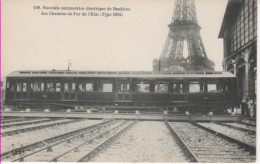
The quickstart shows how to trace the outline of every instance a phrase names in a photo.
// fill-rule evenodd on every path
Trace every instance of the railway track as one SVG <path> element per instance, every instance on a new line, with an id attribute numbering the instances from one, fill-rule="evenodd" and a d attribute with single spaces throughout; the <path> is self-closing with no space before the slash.
<path id="1" fill-rule="evenodd" d="M 22 118 L 8 119 L 4 120 L 6 119 L 2 120 L 1 119 L 1 124 L 5 124 L 9 123 L 20 122 L 32 120 L 37 120 L 40 118 L 26 118 L 20 117 Z"/>
<path id="2" fill-rule="evenodd" d="M 94 155 L 98 151 L 104 147 L 105 145 L 111 141 L 130 126 L 134 122 L 122 121 L 109 121 L 94 127 L 83 133 L 78 134 L 65 140 L 64 140 L 50 144 L 36 151 L 27 152 L 26 154 L 20 157 L 14 159 L 11 161 L 35 161 L 33 162 L 40 161 L 52 162 L 61 161 L 80 161 L 84 159 L 88 158 Z"/>
<path id="3" fill-rule="evenodd" d="M 245 131 L 243 132 L 248 132 L 254 134 L 256 134 L 256 127 L 248 125 L 237 123 L 227 123 L 217 122 L 213 122 L 219 125 L 224 126 L 238 130 Z"/>
<path id="4" fill-rule="evenodd" d="M 244 117 L 241 119 L 241 123 L 247 125 L 252 126 L 256 126 L 256 119 L 254 118 Z"/>
<path id="5" fill-rule="evenodd" d="M 187 158 L 186 154 L 182 149 L 181 145 L 179 143 L 175 138 L 173 139 L 171 134 L 167 127 L 166 127 L 164 122 L 154 121 L 139 121 L 123 134 L 119 136 L 116 140 L 103 149 L 94 157 L 87 162 L 91 162 L 136 162 L 140 163 L 145 162 L 160 162 L 158 163 L 165 162 L 163 163 L 170 162 L 191 162 L 190 158 Z"/>
<path id="6" fill-rule="evenodd" d="M 116 120 L 105 120 L 101 123 L 94 122 L 88 127 L 84 126 L 88 121 L 85 122 L 72 123 L 77 125 L 78 129 L 70 129 L 76 125 L 60 127 L 58 129 L 62 130 L 66 128 L 67 132 L 63 131 L 65 133 L 52 133 L 56 136 L 42 138 L 36 142 L 23 146 L 23 153 L 14 155 L 11 150 L 1 153 L 1 161 L 6 162 L 16 162 L 18 161 L 31 162 L 87 162 L 94 158 L 95 159 L 100 152 L 106 150 L 109 146 L 114 147 L 120 152 L 129 143 L 128 139 L 133 139 L 132 136 L 125 140 L 124 139 L 125 135 L 131 132 L 127 130 L 134 126 L 137 121 Z M 167 132 L 168 138 L 172 136 L 174 143 L 163 137 L 159 137 L 160 140 L 156 140 L 153 142 L 166 143 L 161 141 L 167 141 L 167 144 L 171 143 L 175 150 L 171 153 L 177 156 L 173 158 L 178 158 L 192 162 L 253 162 L 256 160 L 255 133 L 251 132 L 246 125 L 231 123 L 206 123 L 184 122 L 164 122 L 168 129 L 163 125 Z M 165 131 L 160 131 L 152 128 L 147 131 L 153 130 L 164 135 L 166 135 Z M 146 137 L 150 138 L 147 134 L 155 134 L 153 133 L 146 133 Z M 157 129 L 161 129 L 163 127 L 158 125 Z M 141 130 L 140 128 L 134 132 L 134 134 Z M 119 147 L 116 142 L 121 143 Z M 22 133 L 21 136 L 28 133 Z M 135 125 L 133 129 L 137 129 Z M 143 146 L 141 149 L 148 146 Z M 56 128 L 50 130 L 57 130 Z M 126 130 L 128 132 L 123 134 Z M 17 137 L 15 135 L 10 137 Z M 83 126 L 83 128 L 78 128 Z M 45 129 L 40 131 L 45 131 Z"/>
<path id="7" fill-rule="evenodd" d="M 187 153 L 194 159 L 194 162 L 254 162 L 256 159 L 255 152 L 248 150 L 246 146 L 235 140 L 230 139 L 225 136 L 221 135 L 214 131 L 201 126 L 195 123 L 181 122 L 171 122 L 167 123 L 172 130 L 178 137 L 180 140 L 181 144 L 183 144 L 185 148 Z"/>
<path id="8" fill-rule="evenodd" d="M 165 123 L 167 127 L 171 133 L 173 138 L 179 142 L 180 147 L 182 147 L 183 151 L 187 153 L 186 154 L 187 158 L 191 161 L 189 162 L 199 162 L 199 160 L 197 158 L 190 149 L 180 136 L 177 134 L 170 124 L 166 121 L 165 122 Z"/>
<path id="9" fill-rule="evenodd" d="M 80 158 L 77 157 L 72 154 L 65 155 L 60 161 L 81 162 L 86 162 L 90 160 L 92 158 L 108 144 L 114 140 L 120 135 L 130 128 L 130 127 L 134 125 L 136 123 L 133 121 L 125 121 L 124 123 L 116 127 L 111 130 L 109 130 L 100 135 L 99 134 L 96 138 L 100 139 L 96 142 L 94 140 L 94 144 L 93 147 L 90 147 L 86 146 L 82 147 L 80 151 L 82 152 L 84 152 L 79 155 Z M 71 160 L 72 157 L 76 157 L 76 159 L 73 159 Z M 90 141 L 91 143 L 91 140 Z M 86 152 L 88 153 L 85 153 Z"/>
<path id="10" fill-rule="evenodd" d="M 3 129 L 13 127 L 22 126 L 36 124 L 47 122 L 54 121 L 58 119 L 38 119 L 36 120 L 32 120 L 21 122 L 9 123 L 5 124 L 1 124 L 1 129 Z"/>
<path id="11" fill-rule="evenodd" d="M 55 122 L 45 124 L 41 125 L 31 126 L 23 128 L 13 129 L 1 130 L 1 137 L 13 135 L 26 132 L 31 131 L 33 131 L 45 128 L 54 126 L 58 125 L 62 125 L 71 123 L 79 121 L 82 121 L 79 119 L 77 120 L 58 120 Z"/>
<path id="12" fill-rule="evenodd" d="M 59 144 L 67 141 L 77 137 L 85 134 L 86 133 L 93 132 L 93 130 L 98 129 L 103 126 L 109 126 L 112 122 L 113 124 L 113 120 L 105 120 L 105 121 L 100 123 L 85 127 L 75 130 L 65 133 L 51 137 L 26 145 L 23 148 L 24 153 L 23 156 L 15 155 L 12 152 L 12 150 L 4 151 L 6 152 L 1 153 L 1 161 L 19 161 L 24 159 L 21 157 L 36 153 L 39 151 L 41 151 L 46 149 L 49 147 L 54 146 L 57 144 Z"/>
<path id="13" fill-rule="evenodd" d="M 236 142 L 240 144 L 245 146 L 244 147 L 251 151 L 256 151 L 256 135 L 252 133 L 243 131 L 238 129 L 231 128 L 226 126 L 213 123 L 197 123 L 196 125 L 201 127 L 212 131 L 219 134 L 228 139 L 231 141 L 232 139 L 235 143 Z"/>

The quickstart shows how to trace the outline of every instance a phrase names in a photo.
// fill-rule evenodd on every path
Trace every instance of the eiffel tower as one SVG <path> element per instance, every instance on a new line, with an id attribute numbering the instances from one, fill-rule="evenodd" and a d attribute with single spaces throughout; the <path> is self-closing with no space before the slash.
<path id="1" fill-rule="evenodd" d="M 164 47 L 159 59 L 154 59 L 153 64 L 153 71 L 170 71 L 168 72 L 176 71 L 197 72 L 214 71 L 215 63 L 208 59 L 201 37 L 200 32 L 201 28 L 198 23 L 196 14 L 196 10 L 194 0 L 176 0 L 174 7 L 174 11 L 171 23 L 168 25 L 169 31 Z"/>

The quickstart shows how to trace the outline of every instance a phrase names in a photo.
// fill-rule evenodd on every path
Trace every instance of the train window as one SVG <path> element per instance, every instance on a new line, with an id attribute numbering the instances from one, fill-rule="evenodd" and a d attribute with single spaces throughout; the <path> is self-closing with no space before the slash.
<path id="1" fill-rule="evenodd" d="M 155 84 L 155 92 L 158 93 L 164 93 L 168 92 L 168 84 Z"/>
<path id="2" fill-rule="evenodd" d="M 35 91 L 41 91 L 40 84 L 41 83 L 33 83 L 36 85 L 34 87 Z"/>
<path id="3" fill-rule="evenodd" d="M 22 83 L 17 83 L 17 90 L 18 92 L 22 91 Z"/>
<path id="4" fill-rule="evenodd" d="M 86 87 L 85 87 L 87 92 L 92 92 L 93 90 L 93 83 L 86 83 Z"/>
<path id="5" fill-rule="evenodd" d="M 34 83 L 31 83 L 30 91 L 31 89 L 31 91 L 35 91 L 34 88 Z"/>
<path id="6" fill-rule="evenodd" d="M 34 91 L 34 83 L 31 83 L 30 88 L 31 91 Z"/>
<path id="7" fill-rule="evenodd" d="M 40 84 L 41 83 L 34 82 L 36 83 L 31 83 L 31 91 L 41 91 Z"/>
<path id="8" fill-rule="evenodd" d="M 69 83 L 64 83 L 64 91 L 69 91 Z"/>
<path id="9" fill-rule="evenodd" d="M 195 82 L 191 83 L 189 85 L 189 92 L 192 93 L 197 93 L 202 92 L 200 90 L 201 88 L 199 83 Z"/>
<path id="10" fill-rule="evenodd" d="M 56 92 L 60 92 L 61 90 L 61 83 L 56 83 Z"/>
<path id="11" fill-rule="evenodd" d="M 79 91 L 84 91 L 83 86 L 83 84 L 81 83 L 79 83 Z"/>
<path id="12" fill-rule="evenodd" d="M 178 93 L 178 88 L 177 84 L 173 84 L 173 91 L 174 93 Z"/>
<path id="13" fill-rule="evenodd" d="M 128 82 L 120 82 L 120 85 L 118 89 L 120 91 L 129 91 L 130 86 Z"/>
<path id="14" fill-rule="evenodd" d="M 148 84 L 144 84 L 143 82 L 139 84 L 137 84 L 137 86 L 136 90 L 139 92 L 149 92 L 149 89 L 150 85 Z"/>
<path id="15" fill-rule="evenodd" d="M 44 91 L 44 83 L 41 83 L 41 91 Z"/>
<path id="16" fill-rule="evenodd" d="M 75 91 L 76 85 L 75 83 L 72 83 L 72 91 Z"/>
<path id="17" fill-rule="evenodd" d="M 23 83 L 23 91 L 26 92 L 27 88 L 27 84 L 25 83 Z"/>
<path id="18" fill-rule="evenodd" d="M 6 88 L 9 88 L 9 82 L 6 83 Z"/>
<path id="19" fill-rule="evenodd" d="M 208 92 L 217 92 L 217 88 L 216 84 L 207 84 Z"/>
<path id="20" fill-rule="evenodd" d="M 14 87 L 15 89 L 14 84 L 10 84 L 10 91 L 14 91 L 15 90 Z"/>
<path id="21" fill-rule="evenodd" d="M 81 91 L 92 92 L 93 90 L 93 83 L 80 83 L 79 86 L 79 91 Z"/>
<path id="22" fill-rule="evenodd" d="M 218 92 L 225 92 L 225 88 L 224 85 L 219 85 L 218 88 Z"/>
<path id="23" fill-rule="evenodd" d="M 47 83 L 47 91 L 50 91 L 51 92 L 55 91 L 54 83 Z"/>
<path id="24" fill-rule="evenodd" d="M 183 84 L 180 84 L 180 93 L 183 93 Z"/>
<path id="25" fill-rule="evenodd" d="M 113 90 L 113 85 L 111 84 L 103 84 L 103 92 L 112 92 Z"/>
<path id="26" fill-rule="evenodd" d="M 175 82 L 173 85 L 173 92 L 176 93 L 183 93 L 184 90 L 183 89 L 184 84 L 183 83 Z"/>

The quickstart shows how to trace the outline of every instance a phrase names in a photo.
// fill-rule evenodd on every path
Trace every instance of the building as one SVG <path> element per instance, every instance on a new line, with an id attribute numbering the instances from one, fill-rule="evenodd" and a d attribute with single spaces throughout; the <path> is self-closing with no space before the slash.
<path id="1" fill-rule="evenodd" d="M 1 78 L 1 107 L 3 106 L 5 99 L 5 80 L 6 82 L 5 78 Z M 1 109 L 2 109 L 3 108 L 1 108 Z"/>
<path id="2" fill-rule="evenodd" d="M 219 38 L 223 38 L 224 46 L 224 52 L 223 67 L 224 71 L 231 72 L 237 76 L 237 94 L 238 106 L 251 100 L 256 101 L 256 87 L 257 55 L 257 0 L 229 0 L 226 9 L 221 28 L 219 34 Z"/>

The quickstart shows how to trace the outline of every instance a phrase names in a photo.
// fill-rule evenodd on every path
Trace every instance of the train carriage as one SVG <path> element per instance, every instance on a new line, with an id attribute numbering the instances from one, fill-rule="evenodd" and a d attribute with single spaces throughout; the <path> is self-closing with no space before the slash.
<path id="1" fill-rule="evenodd" d="M 222 113 L 228 107 L 236 106 L 236 79 L 233 74 L 226 72 L 203 72 L 190 74 L 185 72 L 142 72 L 144 71 L 134 72 L 127 71 L 121 72 L 71 71 L 54 71 L 16 71 L 7 76 L 6 89 L 6 96 L 5 105 L 13 106 L 13 108 L 25 109 L 23 108 L 40 109 L 50 108 L 51 110 L 74 109 L 84 109 L 93 107 L 98 109 L 123 110 L 133 111 L 136 110 L 167 110 L 170 112 L 179 112 L 190 111 L 190 113 L 203 113 L 211 111 L 218 113 Z"/>

